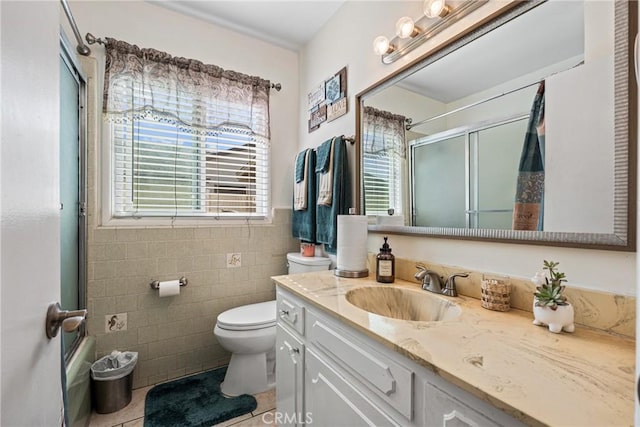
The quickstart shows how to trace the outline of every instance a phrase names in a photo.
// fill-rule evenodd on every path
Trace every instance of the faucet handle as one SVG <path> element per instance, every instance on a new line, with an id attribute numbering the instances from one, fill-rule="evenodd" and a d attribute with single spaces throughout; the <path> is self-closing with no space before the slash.
<path id="1" fill-rule="evenodd" d="M 450 277 L 446 280 L 448 281 L 450 280 L 453 282 L 456 276 L 457 277 L 468 277 L 469 275 L 469 273 L 467 272 L 463 272 L 459 273 L 455 273 L 449 276 Z"/>
<path id="2" fill-rule="evenodd" d="M 416 267 L 417 269 L 421 271 L 426 271 L 427 269 L 427 267 L 422 264 L 418 263 L 417 262 Z"/>
<path id="3" fill-rule="evenodd" d="M 455 277 L 468 277 L 470 273 L 466 272 L 460 273 L 455 273 L 449 276 L 446 281 L 444 290 L 442 292 L 444 295 L 456 297 L 458 295 L 455 282 Z"/>

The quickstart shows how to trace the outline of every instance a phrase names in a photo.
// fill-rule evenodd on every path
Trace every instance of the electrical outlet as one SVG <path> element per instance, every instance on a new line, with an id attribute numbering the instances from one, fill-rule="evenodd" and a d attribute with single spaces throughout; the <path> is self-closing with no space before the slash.
<path id="1" fill-rule="evenodd" d="M 117 314 L 113 314 L 105 315 L 105 332 L 109 333 L 121 331 L 127 331 L 127 313 L 119 313 Z"/>
<path id="2" fill-rule="evenodd" d="M 227 268 L 234 268 L 241 267 L 241 253 L 228 253 L 226 254 L 227 264 Z"/>

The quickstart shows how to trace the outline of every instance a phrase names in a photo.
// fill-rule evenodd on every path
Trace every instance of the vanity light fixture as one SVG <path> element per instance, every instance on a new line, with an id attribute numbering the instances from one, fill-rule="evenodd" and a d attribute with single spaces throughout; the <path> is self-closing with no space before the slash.
<path id="1" fill-rule="evenodd" d="M 379 36 L 375 38 L 373 43 L 374 51 L 378 55 L 384 55 L 389 54 L 394 51 L 394 47 L 390 43 L 387 37 L 383 36 Z"/>
<path id="2" fill-rule="evenodd" d="M 445 17 L 451 10 L 449 6 L 446 4 L 446 0 L 425 0 L 423 7 L 424 14 L 429 18 Z"/>
<path id="3" fill-rule="evenodd" d="M 443 30 L 453 23 L 485 4 L 489 0 L 464 0 L 458 1 L 453 4 L 447 4 L 447 0 L 425 0 L 423 6 L 424 15 L 415 21 L 411 18 L 406 16 L 400 18 L 396 23 L 396 37 L 390 40 L 383 36 L 376 37 L 373 44 L 375 53 L 381 56 L 382 63 L 389 64 L 421 45 L 427 40 Z"/>
<path id="4" fill-rule="evenodd" d="M 405 16 L 399 19 L 396 23 L 396 33 L 397 37 L 402 38 L 400 39 L 412 38 L 418 35 L 420 32 L 415 26 L 414 20 L 409 17 Z"/>

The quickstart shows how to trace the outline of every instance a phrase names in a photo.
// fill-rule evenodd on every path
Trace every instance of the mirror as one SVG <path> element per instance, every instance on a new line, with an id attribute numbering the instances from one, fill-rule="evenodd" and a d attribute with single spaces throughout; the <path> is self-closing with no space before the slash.
<path id="1" fill-rule="evenodd" d="M 633 38 L 637 31 L 637 6 L 635 2 L 600 2 L 565 0 L 513 2 L 496 17 L 393 73 L 356 96 L 356 122 L 359 164 L 355 173 L 359 182 L 358 211 L 371 217 L 369 231 L 378 232 L 573 247 L 635 251 L 636 135 L 636 82 L 633 73 Z"/>

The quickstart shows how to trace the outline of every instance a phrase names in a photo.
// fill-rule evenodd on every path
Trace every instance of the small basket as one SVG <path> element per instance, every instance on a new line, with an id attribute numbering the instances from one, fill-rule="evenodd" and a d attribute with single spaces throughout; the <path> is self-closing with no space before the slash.
<path id="1" fill-rule="evenodd" d="M 510 310 L 510 298 L 511 286 L 508 277 L 495 277 L 483 276 L 481 283 L 481 307 L 491 310 L 504 312 Z"/>

